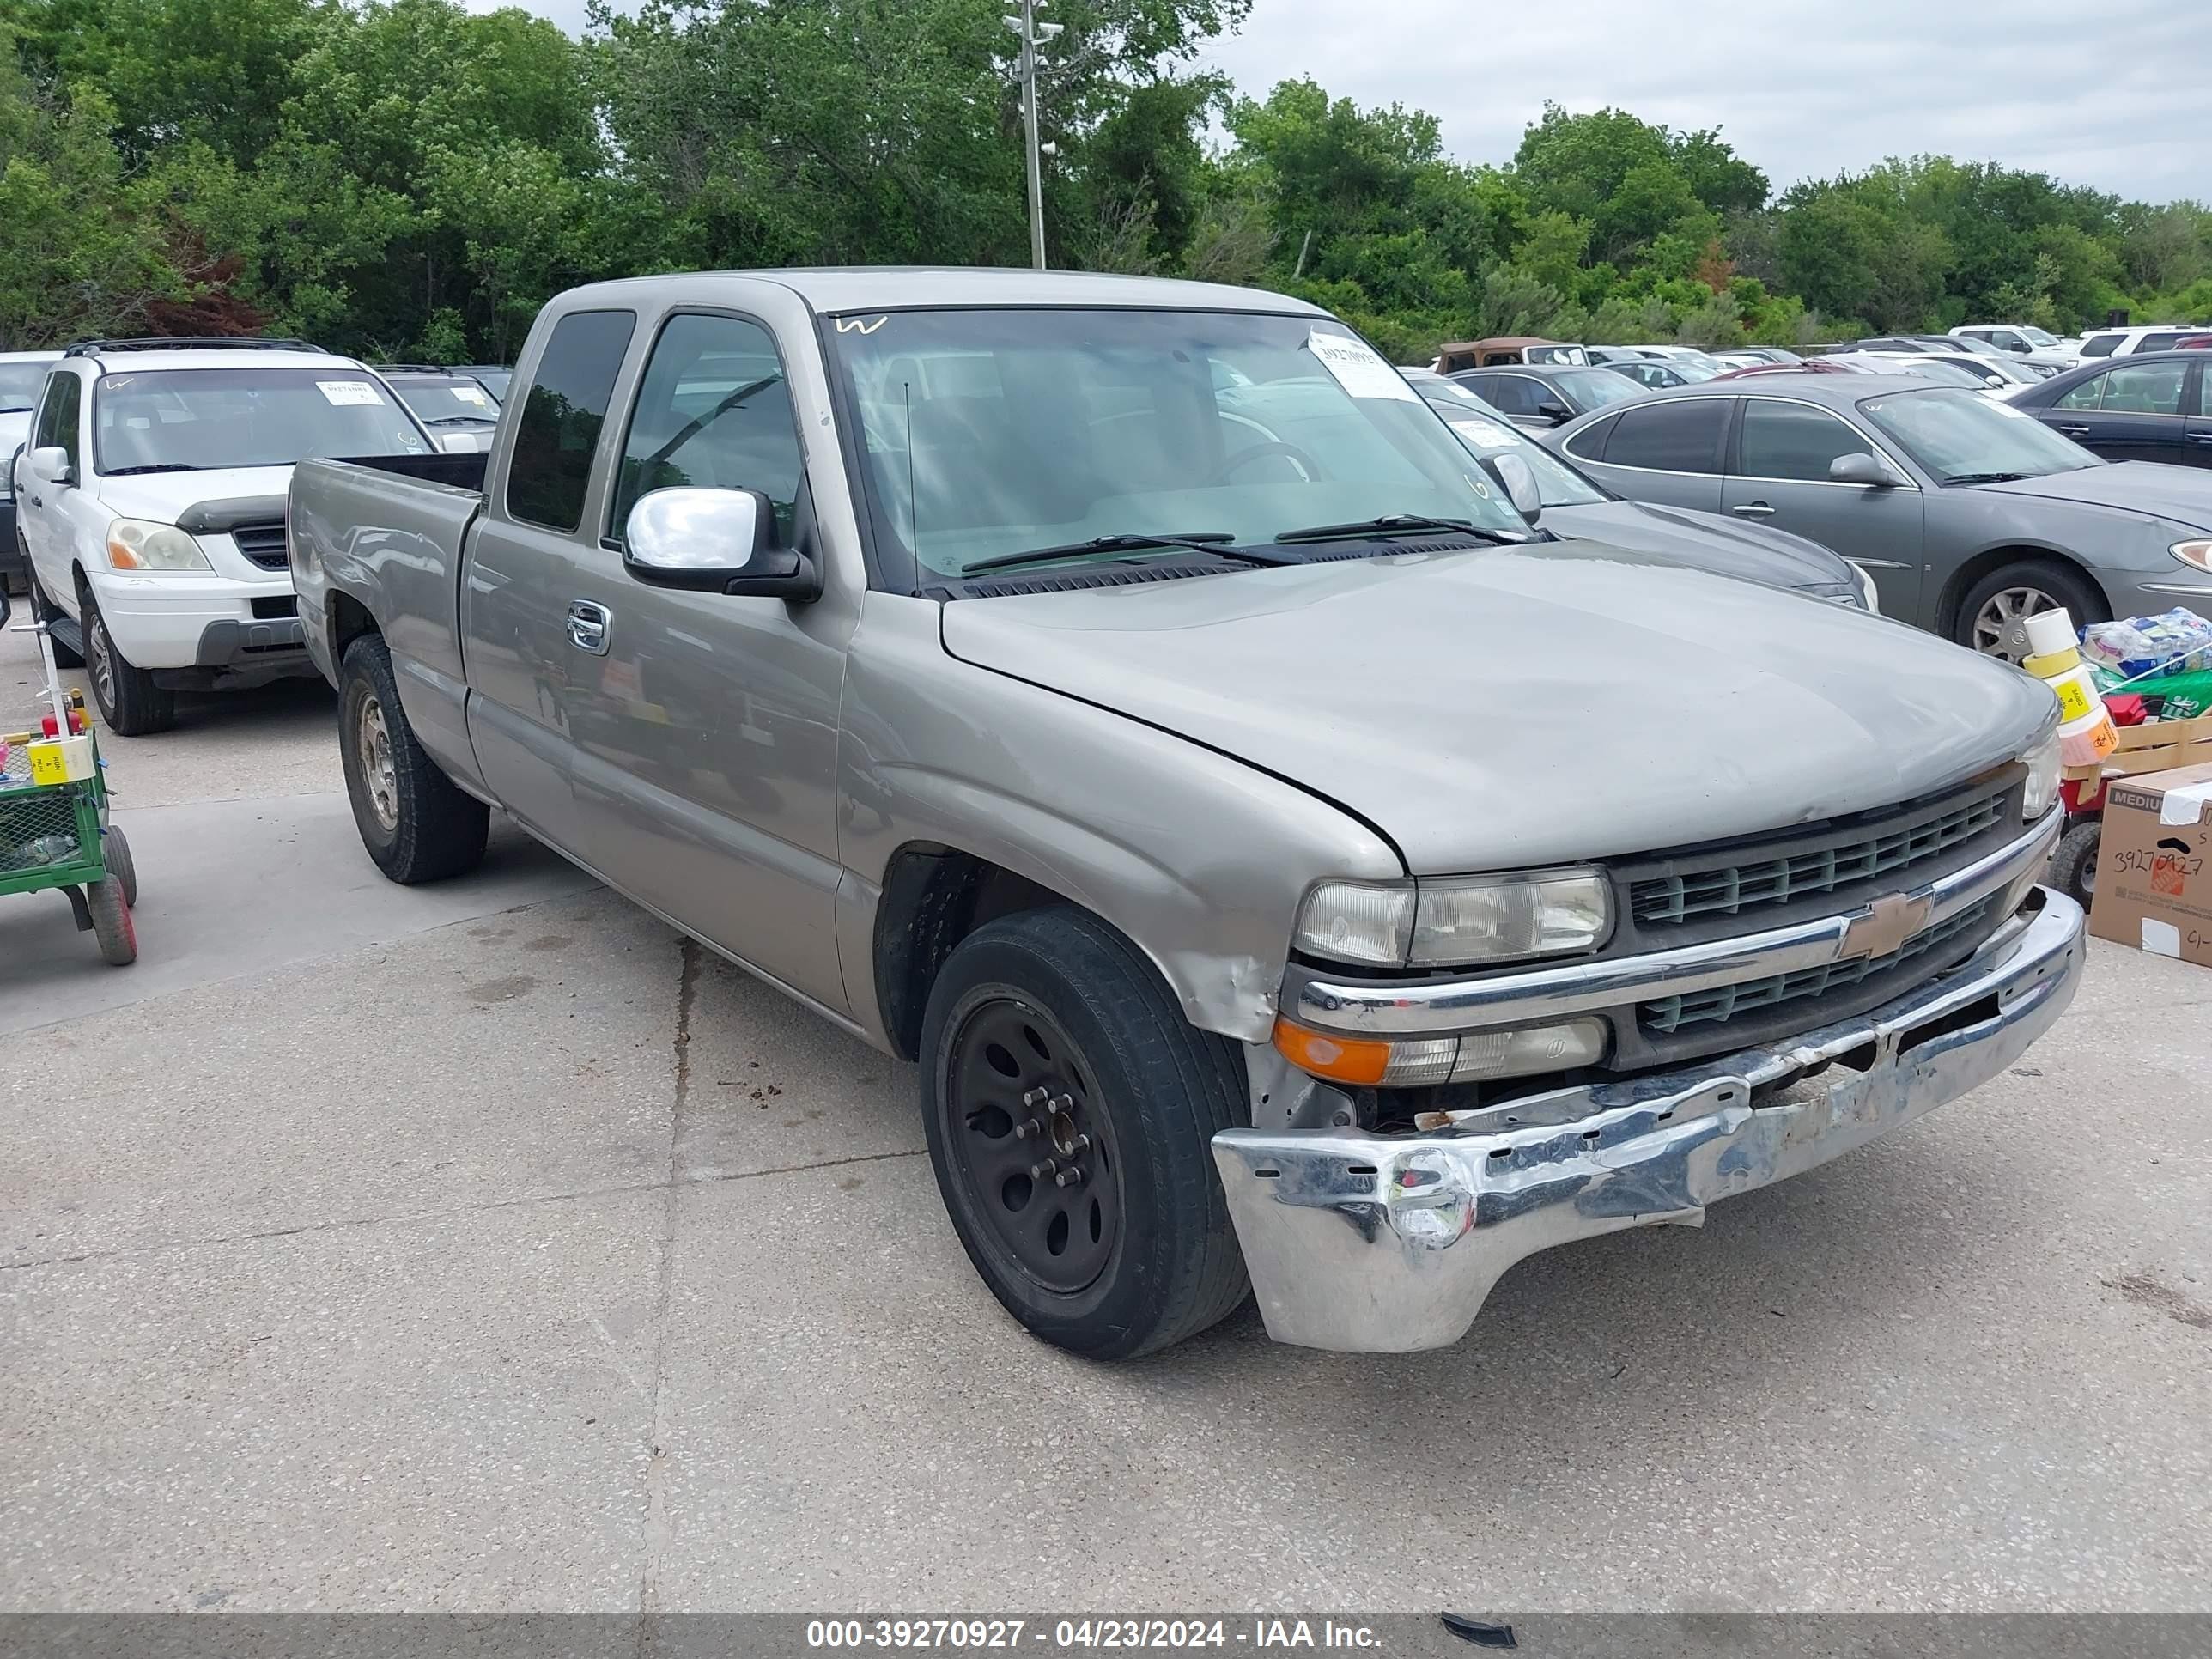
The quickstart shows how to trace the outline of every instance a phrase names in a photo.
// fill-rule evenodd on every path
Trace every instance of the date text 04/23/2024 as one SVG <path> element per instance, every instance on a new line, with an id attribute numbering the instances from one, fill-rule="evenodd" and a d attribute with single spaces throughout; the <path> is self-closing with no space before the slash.
<path id="1" fill-rule="evenodd" d="M 1376 1650 L 1381 1639 L 1368 1625 L 1331 1620 L 1260 1618 L 1235 1621 L 1219 1619 L 1105 1618 L 1054 1620 L 961 1618 L 839 1619 L 809 1620 L 805 1636 L 809 1648 L 821 1650 L 907 1649 L 961 1651 L 1005 1650 L 1118 1650 L 1243 1648 L 1253 1651 L 1313 1650 Z"/>

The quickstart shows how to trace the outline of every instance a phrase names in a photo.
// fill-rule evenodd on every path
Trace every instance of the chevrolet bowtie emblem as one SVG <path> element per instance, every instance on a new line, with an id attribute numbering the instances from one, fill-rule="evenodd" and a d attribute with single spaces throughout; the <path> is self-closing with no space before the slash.
<path id="1" fill-rule="evenodd" d="M 1928 896 L 1913 897 L 1891 894 L 1874 901 L 1866 911 L 1851 918 L 1838 951 L 1840 958 L 1880 957 L 1893 953 L 1926 926 L 1932 905 Z"/>

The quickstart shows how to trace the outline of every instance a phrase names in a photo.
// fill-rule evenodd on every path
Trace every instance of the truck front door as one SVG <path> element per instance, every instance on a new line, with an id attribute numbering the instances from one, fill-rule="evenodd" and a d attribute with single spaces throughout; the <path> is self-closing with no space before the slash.
<path id="1" fill-rule="evenodd" d="M 605 617 L 604 656 L 569 684 L 574 775 L 590 863 L 633 896 L 787 986 L 841 1012 L 847 1007 L 832 926 L 836 880 L 836 765 L 847 631 L 826 607 L 650 586 L 624 568 L 620 548 L 629 511 L 644 494 L 674 487 L 757 489 L 769 499 L 779 538 L 788 542 L 804 514 L 805 460 L 785 363 L 771 331 L 755 319 L 720 312 L 678 311 L 665 317 L 647 356 L 623 430 L 595 559 L 579 573 L 574 596 Z"/>

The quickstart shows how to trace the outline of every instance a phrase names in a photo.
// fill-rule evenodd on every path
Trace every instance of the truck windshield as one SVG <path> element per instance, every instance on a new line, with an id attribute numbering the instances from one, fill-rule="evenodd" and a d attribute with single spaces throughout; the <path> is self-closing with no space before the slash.
<path id="1" fill-rule="evenodd" d="M 459 375 L 445 376 L 410 375 L 388 381 L 392 390 L 416 416 L 430 426 L 495 424 L 500 406 L 487 388 L 473 377 Z"/>
<path id="2" fill-rule="evenodd" d="M 1228 544 L 1267 544 L 1287 531 L 1400 515 L 1460 520 L 1520 538 L 1528 528 L 1461 444 L 1401 376 L 1342 325 L 1325 318 L 1226 313 L 1033 308 L 915 311 L 832 319 L 831 352 L 862 431 L 865 487 L 882 578 L 921 586 L 1014 553 L 1113 538 L 1098 548 L 1070 551 L 1070 562 L 1124 556 L 1130 536 L 1193 536 Z"/>
<path id="3" fill-rule="evenodd" d="M 289 465 L 306 457 L 338 457 L 432 453 L 431 442 L 387 390 L 361 371 L 336 364 L 325 368 L 251 367 L 118 372 L 103 375 L 94 383 L 95 460 L 100 473 L 111 475 L 131 470 L 205 470 Z"/>

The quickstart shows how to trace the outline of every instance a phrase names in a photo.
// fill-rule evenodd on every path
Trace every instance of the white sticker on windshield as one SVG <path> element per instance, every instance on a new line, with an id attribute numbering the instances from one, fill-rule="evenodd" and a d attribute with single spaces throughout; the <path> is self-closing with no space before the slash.
<path id="1" fill-rule="evenodd" d="M 487 405 L 489 400 L 486 393 L 480 388 L 473 386 L 455 386 L 448 389 L 456 399 L 464 403 L 480 407 Z"/>
<path id="2" fill-rule="evenodd" d="M 317 381 L 317 386 L 327 401 L 333 405 L 354 405 L 382 406 L 383 400 L 370 383 L 354 381 Z"/>
<path id="3" fill-rule="evenodd" d="M 1325 333 L 1310 330 L 1308 348 L 1347 394 L 1354 398 L 1419 401 L 1418 396 L 1395 370 L 1360 341 L 1352 337 Z"/>
<path id="4" fill-rule="evenodd" d="M 1447 416 L 1448 422 L 1455 432 L 1478 447 L 1483 449 L 1511 449 L 1518 441 L 1515 436 L 1489 421 Z"/>

